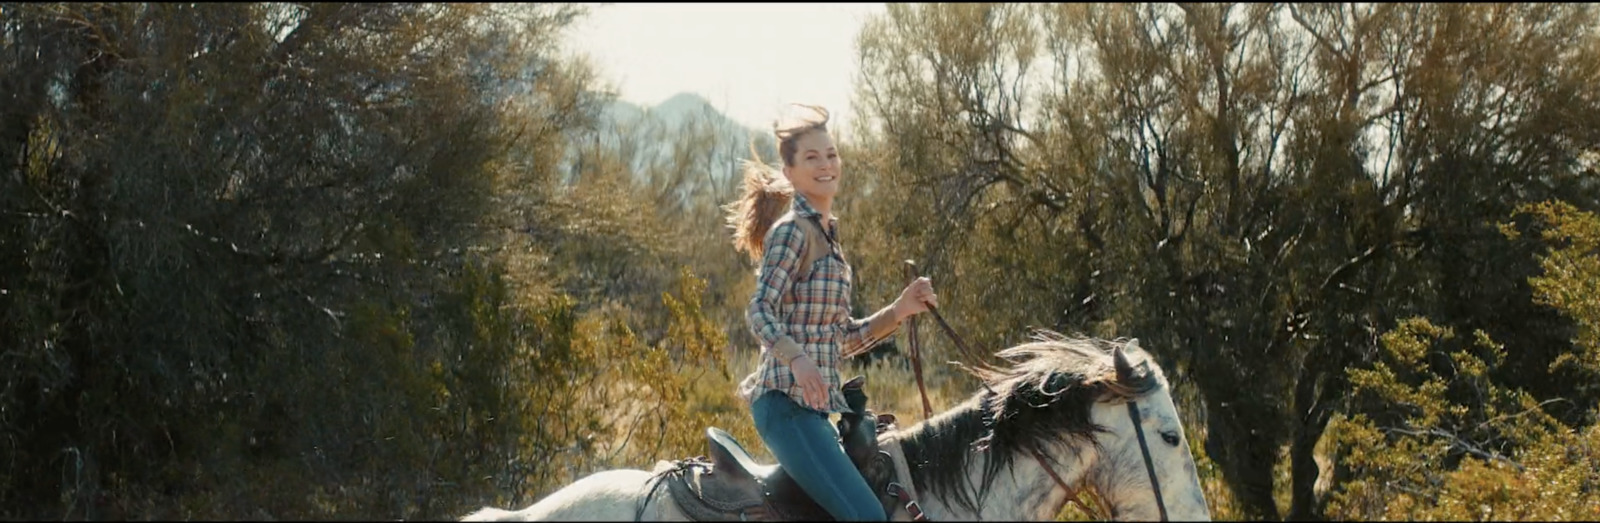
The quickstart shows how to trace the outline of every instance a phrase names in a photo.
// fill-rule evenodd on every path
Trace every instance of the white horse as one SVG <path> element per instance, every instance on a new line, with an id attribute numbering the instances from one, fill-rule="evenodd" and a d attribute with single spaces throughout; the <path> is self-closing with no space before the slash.
<path id="1" fill-rule="evenodd" d="M 1071 338 L 1043 331 L 1035 341 L 996 353 L 1011 364 L 1008 368 L 975 371 L 984 388 L 960 405 L 912 427 L 879 434 L 880 445 L 898 444 L 909 466 L 910 486 L 929 520 L 1052 520 L 1081 488 L 1092 488 L 1111 517 L 1118 520 L 1210 520 L 1210 516 L 1184 432 L 1162 371 L 1133 340 L 1124 343 L 1088 338 Z M 611 470 L 592 474 L 517 512 L 486 507 L 465 517 L 469 521 L 601 520 L 688 521 L 689 517 L 660 483 L 662 475 L 640 470 Z M 906 509 L 898 508 L 893 519 L 910 519 Z"/>

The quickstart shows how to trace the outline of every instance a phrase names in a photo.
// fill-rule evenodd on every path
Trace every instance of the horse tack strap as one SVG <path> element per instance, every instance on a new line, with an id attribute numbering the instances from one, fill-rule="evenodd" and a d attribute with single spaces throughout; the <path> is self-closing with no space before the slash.
<path id="1" fill-rule="evenodd" d="M 939 312 L 937 307 L 930 304 L 927 309 L 933 316 L 936 322 L 956 346 L 965 358 L 977 365 L 987 365 L 986 360 L 977 353 L 972 350 L 954 330 Z"/>
<path id="2" fill-rule="evenodd" d="M 888 492 L 894 495 L 904 503 L 904 507 L 912 519 L 912 521 L 924 522 L 929 521 L 925 514 L 921 509 L 919 504 L 903 486 L 896 482 L 891 482 L 887 488 Z"/>
<path id="3" fill-rule="evenodd" d="M 1053 469 L 1042 453 L 1035 449 L 1030 449 L 1033 457 L 1050 478 L 1063 490 L 1065 496 L 1062 502 L 1054 507 L 1051 516 L 1059 514 L 1068 504 L 1076 505 L 1083 514 L 1092 515 L 1097 514 L 1077 499 L 1081 490 L 1070 487 Z M 1101 506 L 1099 514 L 1110 514 L 1110 511 Z M 1092 490 L 1087 492 L 1093 494 Z"/>
<path id="4" fill-rule="evenodd" d="M 916 500 L 913 480 L 902 448 L 897 438 L 890 437 L 885 439 L 881 446 L 887 447 L 886 452 L 890 457 L 894 467 L 895 476 L 900 481 L 891 481 L 886 490 L 900 501 L 914 521 L 929 521 Z"/>
<path id="5" fill-rule="evenodd" d="M 1030 449 L 1034 458 L 1053 481 L 1066 493 L 1069 500 L 1073 498 L 1074 490 L 1057 474 L 1043 455 L 1036 449 Z M 1059 507 L 1056 512 L 1060 511 Z"/>
<path id="6" fill-rule="evenodd" d="M 1147 441 L 1142 426 L 1136 401 L 1128 401 L 1129 414 L 1138 440 L 1159 512 L 1161 521 L 1169 521 L 1156 472 L 1154 468 Z"/>
<path id="7" fill-rule="evenodd" d="M 916 325 L 917 318 L 913 316 L 907 319 L 908 325 L 907 333 L 909 350 L 915 379 L 920 395 L 923 408 L 924 420 L 931 419 L 933 411 L 924 384 L 920 355 L 918 335 Z M 908 259 L 905 267 L 908 279 L 914 282 L 917 278 L 916 266 Z"/>

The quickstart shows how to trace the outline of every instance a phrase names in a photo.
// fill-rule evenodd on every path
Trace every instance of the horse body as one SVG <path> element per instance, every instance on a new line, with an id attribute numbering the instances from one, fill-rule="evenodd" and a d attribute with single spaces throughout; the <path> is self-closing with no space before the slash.
<path id="1" fill-rule="evenodd" d="M 1125 344 L 1082 338 L 1066 339 L 1059 336 L 1001 351 L 998 355 L 1013 362 L 1012 368 L 979 371 L 985 389 L 957 407 L 905 429 L 894 429 L 879 435 L 880 446 L 895 440 L 910 466 L 910 483 L 925 514 L 932 520 L 1052 520 L 1079 488 L 1093 488 L 1115 520 L 1209 520 L 1209 514 L 1185 436 L 1163 374 L 1133 340 Z M 518 512 L 486 507 L 464 518 L 469 521 L 600 520 L 689 521 L 662 483 L 663 474 L 636 470 L 611 470 L 589 475 Z M 904 507 L 893 513 L 893 519 L 910 519 Z M 1141 360 L 1137 366 L 1130 364 L 1123 350 Z"/>
<path id="2" fill-rule="evenodd" d="M 522 510 L 510 511 L 487 507 L 465 517 L 461 521 L 633 521 L 637 516 L 639 521 L 692 521 L 677 506 L 665 488 L 651 489 L 658 476 L 647 471 L 635 469 L 618 469 L 599 472 L 585 477 Z M 977 512 L 946 504 L 941 497 L 923 494 L 919 502 L 930 520 L 1050 521 L 1065 503 L 1068 493 L 1058 489 L 1037 462 L 1019 463 L 1013 474 L 1007 474 L 998 479 Z M 982 464 L 970 470 L 969 479 L 976 485 L 980 480 Z M 895 519 L 909 520 L 902 508 Z M 1073 467 L 1080 475 L 1084 467 Z M 638 511 L 643 502 L 643 513 Z"/>
<path id="3" fill-rule="evenodd" d="M 656 475 L 644 470 L 630 469 L 618 469 L 598 472 L 585 477 L 519 511 L 509 511 L 491 507 L 487 507 L 465 517 L 462 521 L 633 521 L 641 501 L 641 493 L 647 492 Z M 664 489 L 656 489 L 641 519 L 645 521 L 683 521 L 688 520 L 671 501 Z"/>

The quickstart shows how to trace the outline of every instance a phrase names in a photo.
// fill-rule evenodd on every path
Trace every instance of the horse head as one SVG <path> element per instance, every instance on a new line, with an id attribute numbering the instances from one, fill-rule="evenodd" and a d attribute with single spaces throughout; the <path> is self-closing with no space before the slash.
<path id="1" fill-rule="evenodd" d="M 1136 339 L 1123 342 L 1080 337 L 1072 338 L 1041 330 L 1036 342 L 1012 347 L 996 354 L 1013 364 L 1007 368 L 991 367 L 979 373 L 987 391 L 981 398 L 990 431 L 979 441 L 1003 462 L 1035 459 L 1057 488 L 1051 498 L 1064 504 L 1082 487 L 1091 487 L 1114 519 L 1151 520 L 1210 520 L 1186 436 L 1162 371 Z M 1060 505 L 1046 503 L 1041 510 L 1060 510 Z"/>
<path id="2" fill-rule="evenodd" d="M 1091 419 L 1105 430 L 1098 439 L 1099 458 L 1086 475 L 1109 507 L 1114 518 L 1121 520 L 1209 520 L 1210 516 L 1186 436 L 1165 378 L 1148 353 L 1139 348 L 1137 340 L 1133 339 L 1112 351 L 1114 379 L 1091 409 Z"/>

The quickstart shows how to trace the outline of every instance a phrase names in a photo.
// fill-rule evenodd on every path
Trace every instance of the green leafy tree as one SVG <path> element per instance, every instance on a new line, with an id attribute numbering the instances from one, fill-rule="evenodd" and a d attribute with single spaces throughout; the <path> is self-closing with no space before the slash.
<path id="1" fill-rule="evenodd" d="M 1594 420 L 1596 408 L 1583 385 L 1570 388 L 1578 401 L 1558 396 L 1540 401 L 1531 392 L 1506 386 L 1495 371 L 1505 362 L 1508 349 L 1478 330 L 1470 343 L 1457 340 L 1453 330 L 1419 318 L 1406 321 L 1383 337 L 1384 356 L 1370 368 L 1349 369 L 1356 400 L 1349 418 L 1336 422 L 1333 429 L 1347 475 L 1329 507 L 1329 516 L 1344 519 L 1588 520 L 1600 515 L 1600 506 L 1592 494 L 1600 485 L 1600 427 Z M 1536 302 L 1570 319 L 1579 327 L 1573 350 L 1552 361 L 1550 372 L 1572 365 L 1581 376 L 1595 375 L 1593 327 L 1600 316 L 1591 292 L 1600 275 L 1600 218 L 1559 201 L 1520 205 L 1518 215 L 1533 219 L 1521 228 L 1507 222 L 1501 230 L 1511 240 L 1522 238 L 1527 227 L 1534 227 L 1546 249 L 1538 257 L 1543 273 L 1530 278 Z M 1550 405 L 1574 403 L 1587 412 L 1587 420 L 1574 429 L 1552 417 Z"/>
<path id="2" fill-rule="evenodd" d="M 1576 431 L 1564 426 L 1543 410 L 1556 400 L 1537 401 L 1530 394 L 1496 385 L 1490 372 L 1504 360 L 1505 348 L 1478 331 L 1471 343 L 1458 341 L 1453 331 L 1416 318 L 1384 335 L 1385 358 L 1370 369 L 1351 369 L 1350 374 L 1361 408 L 1349 419 L 1335 422 L 1334 432 L 1352 479 L 1341 483 L 1328 515 L 1337 519 L 1470 520 L 1588 520 L 1600 513 L 1600 506 L 1590 494 L 1600 483 L 1596 427 Z"/>
<path id="3" fill-rule="evenodd" d="M 562 314 L 499 276 L 510 269 L 491 255 L 503 244 L 509 220 L 548 199 L 559 147 L 593 115 L 587 68 L 554 52 L 559 30 L 584 10 L 567 5 L 371 4 L 7 4 L 0 10 L 0 202 L 0 384 L 0 511 L 13 517 L 193 517 L 310 518 L 352 514 L 424 517 L 455 515 L 470 495 L 497 487 L 479 479 L 538 462 L 542 435 L 490 428 L 539 419 L 526 403 L 506 401 L 543 377 L 496 374 L 519 358 L 532 358 L 534 371 L 554 373 Z M 542 313 L 553 319 L 534 333 L 514 325 Z M 486 302 L 523 310 L 521 317 L 482 307 Z M 507 387 L 499 392 L 471 384 L 478 378 Z M 581 359 L 559 370 L 585 372 Z"/>
<path id="4" fill-rule="evenodd" d="M 935 4 L 891 6 L 860 35 L 863 150 L 878 188 L 871 229 L 887 230 L 886 248 L 926 260 L 959 324 L 985 325 L 978 344 L 996 347 L 1028 325 L 1146 338 L 1172 373 L 1186 417 L 1247 518 L 1312 518 L 1321 513 L 1316 448 L 1351 389 L 1343 369 L 1377 357 L 1379 336 L 1401 318 L 1423 314 L 1459 329 L 1527 343 L 1509 354 L 1498 378 L 1546 397 L 1562 387 L 1541 376 L 1567 345 L 1568 320 L 1532 304 L 1526 280 L 1536 269 L 1533 242 L 1506 242 L 1494 229 L 1518 204 L 1560 195 L 1595 202 L 1584 157 L 1594 144 L 1581 121 L 1594 121 L 1593 9 L 1574 5 L 1060 5 Z M 1287 484 L 1275 475 L 1287 450 Z M 1556 416 L 1571 424 L 1577 412 Z M 1286 507 L 1276 497 L 1287 486 Z"/>
<path id="5" fill-rule="evenodd" d="M 1580 372 L 1580 376 L 1593 377 L 1600 372 L 1600 217 L 1561 201 L 1552 201 L 1521 206 L 1518 213 L 1533 216 L 1542 226 L 1538 237 L 1551 248 L 1540 257 L 1541 274 L 1530 279 L 1536 303 L 1558 311 L 1574 322 L 1576 329 L 1572 342 L 1575 350 L 1561 354 L 1551 364 L 1552 371 L 1569 366 Z M 1584 381 L 1575 387 L 1579 393 L 1588 392 L 1592 387 Z M 1507 229 L 1506 234 L 1514 239 L 1519 236 L 1516 229 Z M 1591 418 L 1587 422 L 1593 425 L 1597 420 Z"/>

